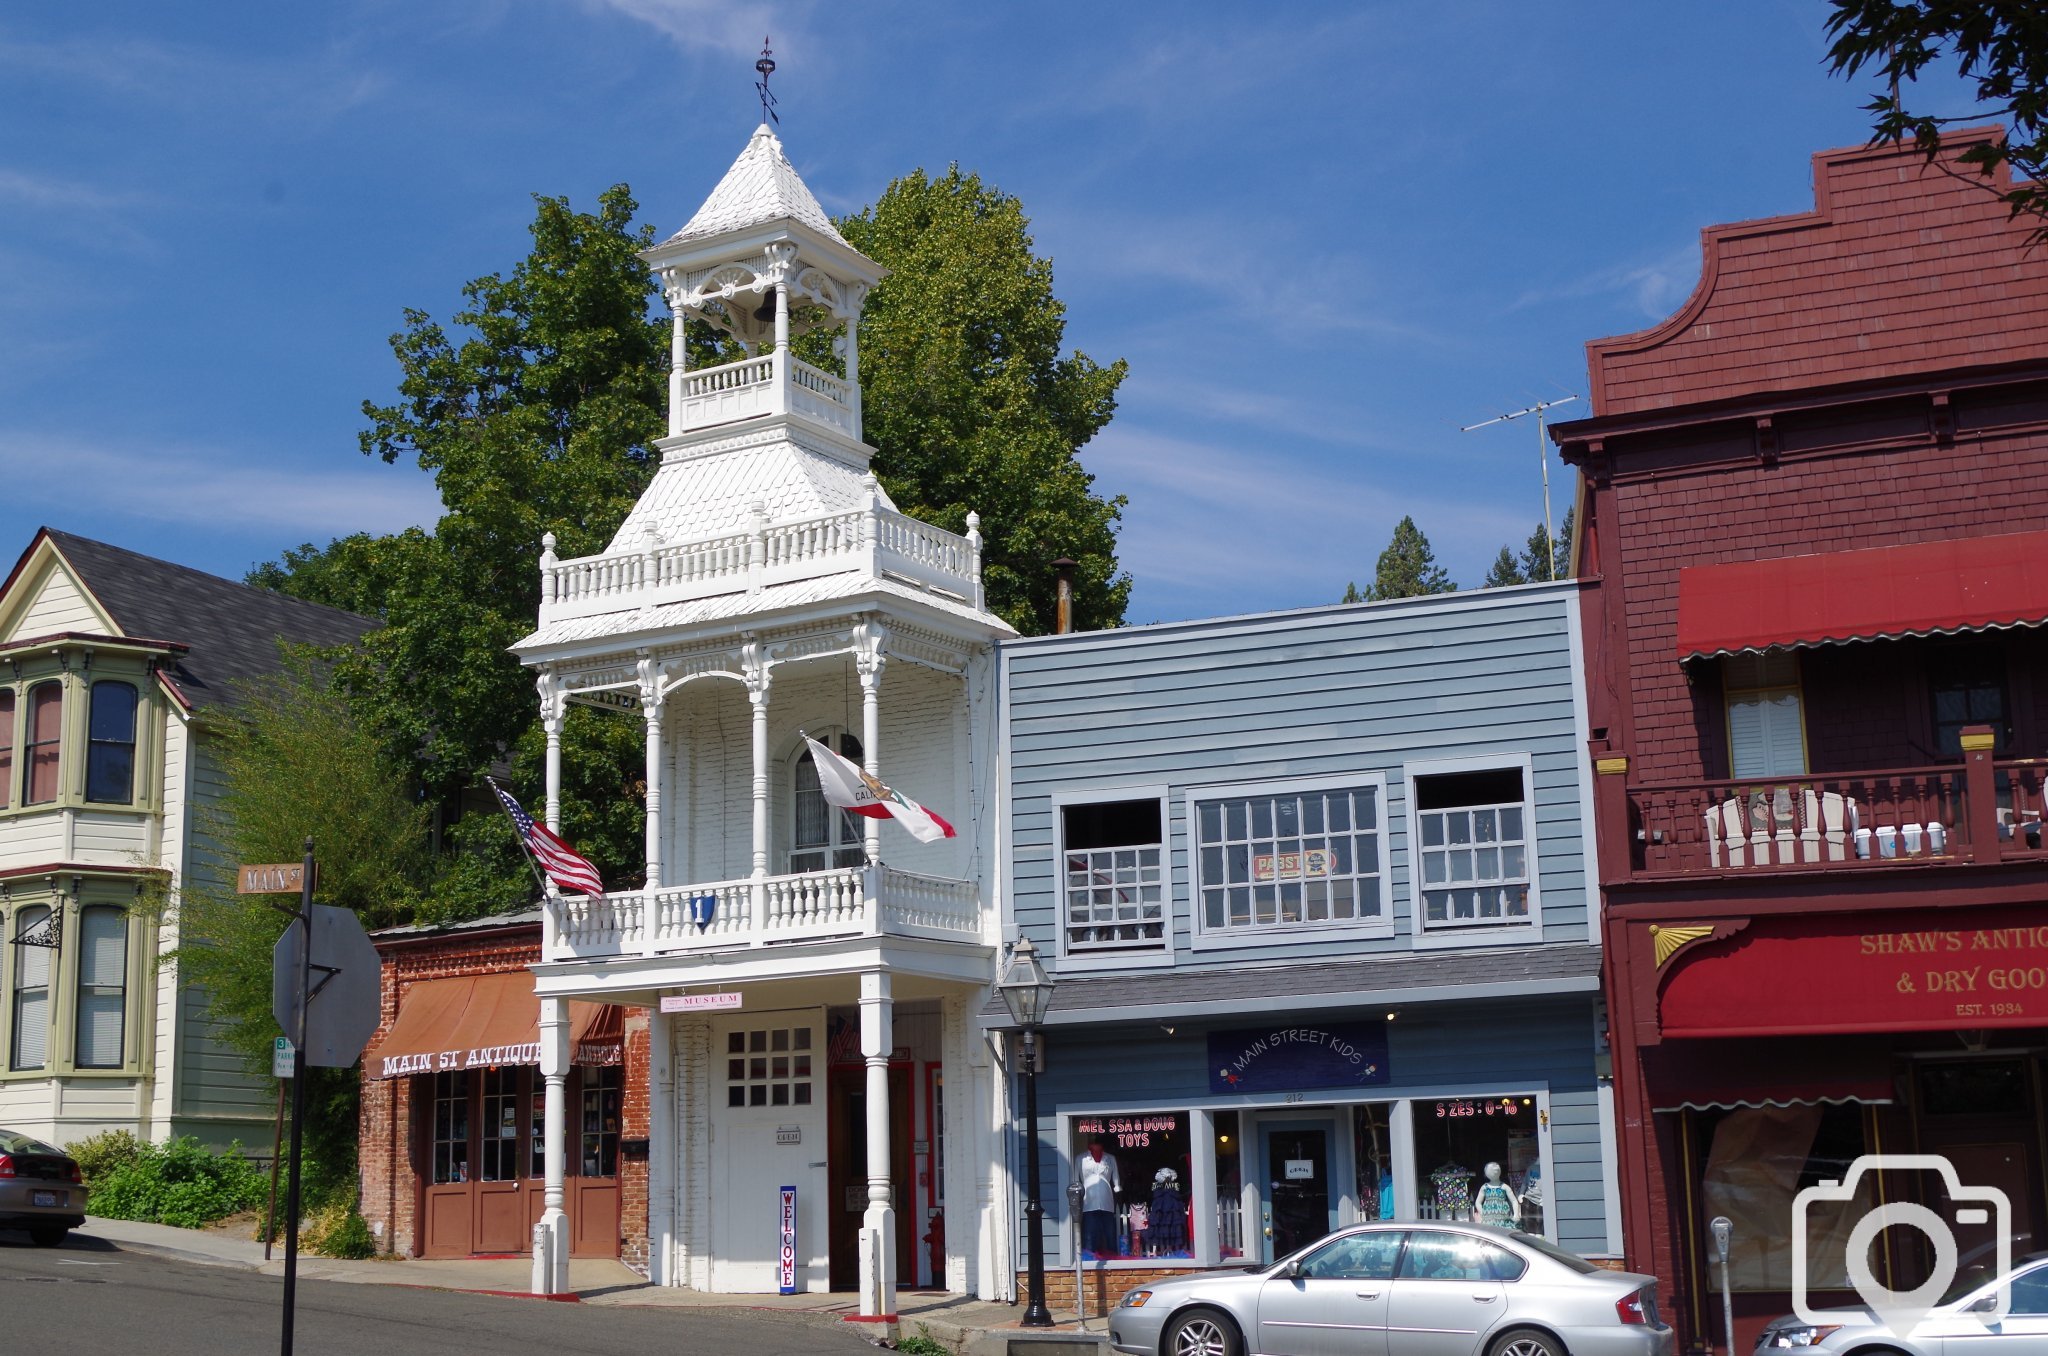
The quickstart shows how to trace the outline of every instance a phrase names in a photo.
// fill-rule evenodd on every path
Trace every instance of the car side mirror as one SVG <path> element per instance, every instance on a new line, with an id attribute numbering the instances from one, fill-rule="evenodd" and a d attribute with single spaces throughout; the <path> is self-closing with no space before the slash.
<path id="1" fill-rule="evenodd" d="M 1283 1275 L 1289 1279 L 1300 1279 L 1303 1274 L 1303 1263 L 1297 1259 L 1287 1263 L 1283 1269 Z"/>
<path id="2" fill-rule="evenodd" d="M 1995 1312 L 1997 1305 L 1997 1297 L 1993 1295 L 1987 1295 L 1968 1305 L 1966 1311 L 1973 1314 Z"/>

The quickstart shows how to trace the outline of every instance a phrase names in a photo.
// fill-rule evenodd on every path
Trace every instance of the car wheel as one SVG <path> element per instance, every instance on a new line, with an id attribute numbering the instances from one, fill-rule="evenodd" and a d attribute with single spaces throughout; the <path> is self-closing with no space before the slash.
<path id="1" fill-rule="evenodd" d="M 1536 1329 L 1518 1328 L 1505 1333 L 1494 1342 L 1489 1350 L 1489 1356 L 1569 1356 L 1562 1344 L 1549 1334 Z"/>
<path id="2" fill-rule="evenodd" d="M 69 1232 L 69 1227 L 64 1225 L 42 1224 L 34 1224 L 29 1227 L 30 1238 L 35 1246 L 46 1248 L 58 1247 L 63 1243 Z"/>
<path id="3" fill-rule="evenodd" d="M 1161 1345 L 1161 1356 L 1243 1356 L 1243 1342 L 1237 1327 L 1228 1317 L 1214 1310 L 1197 1309 L 1178 1318 L 1168 1327 Z"/>

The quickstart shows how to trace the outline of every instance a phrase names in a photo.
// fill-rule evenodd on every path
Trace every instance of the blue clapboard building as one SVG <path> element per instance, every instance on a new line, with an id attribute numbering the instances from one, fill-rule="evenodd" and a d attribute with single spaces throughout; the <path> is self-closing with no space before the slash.
<path id="1" fill-rule="evenodd" d="M 1341 1224 L 1363 1218 L 1506 1221 L 1596 1258 L 1621 1251 L 1599 972 L 1577 587 L 1568 582 L 1005 642 L 1002 647 L 1005 935 L 1029 935 L 1059 982 L 1045 1029 L 1038 1152 L 1046 1191 L 1048 1265 L 1102 1271 L 1106 1298 L 1163 1269 L 1275 1258 Z"/>

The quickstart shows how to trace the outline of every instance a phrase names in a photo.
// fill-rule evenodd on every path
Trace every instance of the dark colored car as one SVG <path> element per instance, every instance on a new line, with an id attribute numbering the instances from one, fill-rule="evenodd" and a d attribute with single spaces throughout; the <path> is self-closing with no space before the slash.
<path id="1" fill-rule="evenodd" d="M 0 1228 L 25 1228 L 36 1246 L 51 1247 L 60 1246 L 70 1229 L 84 1224 L 86 1192 L 77 1162 L 57 1148 L 17 1132 L 0 1128 Z"/>

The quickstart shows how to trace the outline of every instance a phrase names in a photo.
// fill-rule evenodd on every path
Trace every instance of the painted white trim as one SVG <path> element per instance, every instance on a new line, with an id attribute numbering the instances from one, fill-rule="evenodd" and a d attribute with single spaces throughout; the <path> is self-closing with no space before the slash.
<path id="1" fill-rule="evenodd" d="M 1394 909 L 1388 780 L 1383 773 L 1361 772 L 1351 776 L 1317 775 L 1186 786 L 1182 792 L 1188 860 L 1187 881 L 1191 951 L 1240 949 L 1248 945 L 1320 946 L 1331 940 L 1389 939 L 1397 934 Z M 1280 924 L 1209 931 L 1204 920 L 1201 866 L 1202 844 L 1197 806 L 1203 800 L 1363 789 L 1376 791 L 1380 914 L 1378 920 L 1362 921 Z"/>
<path id="2" fill-rule="evenodd" d="M 1596 1104 L 1598 1119 L 1598 1142 L 1602 1160 L 1602 1183 L 1606 1245 L 1608 1253 L 1619 1256 L 1623 1253 L 1623 1226 L 1618 1177 L 1619 1171 L 1618 1137 L 1614 1090 L 1611 1079 L 1602 1078 L 1596 1085 Z"/>
<path id="3" fill-rule="evenodd" d="M 1403 761 L 1401 775 L 1404 791 L 1411 938 L 1414 949 L 1425 950 L 1478 945 L 1526 944 L 1541 942 L 1543 920 L 1540 881 L 1544 865 L 1541 857 L 1531 753 L 1525 750 L 1517 753 L 1461 756 Z M 1517 768 L 1522 776 L 1525 865 L 1530 896 L 1528 920 L 1519 923 L 1447 925 L 1432 930 L 1424 924 L 1420 862 L 1421 856 L 1417 778 L 1504 769 Z"/>
<path id="4" fill-rule="evenodd" d="M 1060 972 L 1075 973 L 1090 970 L 1118 970 L 1127 968 L 1171 966 L 1174 962 L 1176 883 L 1172 860 L 1171 785 L 1152 782 L 1123 786 L 1072 788 L 1050 792 L 1048 799 L 1051 818 L 1054 954 Z M 1156 799 L 1160 820 L 1161 894 L 1164 924 L 1162 939 L 1156 946 L 1072 953 L 1068 950 L 1068 917 L 1063 810 L 1069 806 Z"/>
<path id="5" fill-rule="evenodd" d="M 1046 1017 L 1046 1027 L 1154 1020 L 1165 1018 L 1270 1014 L 1280 1007 L 1312 1006 L 1320 1011 L 1362 1009 L 1418 1003 L 1457 1002 L 1484 999 L 1598 993 L 1602 984 L 1598 974 L 1540 980 L 1508 981 L 1478 985 L 1443 986 L 1336 993 L 1151 1004 L 1061 1011 L 1056 1009 Z M 990 1029 L 1012 1025 L 1006 1014 L 981 1014 L 979 1024 Z"/>
<path id="6" fill-rule="evenodd" d="M 1595 819 L 1588 686 L 1581 611 L 1577 597 L 1565 599 L 1574 729 L 1578 745 L 1572 763 L 1578 788 L 1582 866 L 1581 873 L 1587 941 L 1596 947 L 1602 946 L 1605 897 L 1599 875 Z"/>

